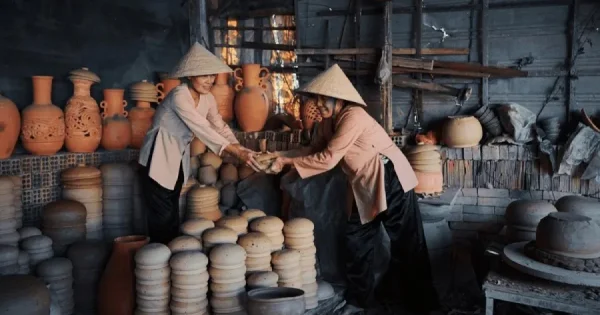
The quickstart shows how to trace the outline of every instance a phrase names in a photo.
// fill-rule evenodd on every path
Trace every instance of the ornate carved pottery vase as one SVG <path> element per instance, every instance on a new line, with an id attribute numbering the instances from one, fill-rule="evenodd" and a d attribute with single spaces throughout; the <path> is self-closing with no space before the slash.
<path id="1" fill-rule="evenodd" d="M 98 315 L 130 315 L 134 313 L 136 296 L 134 271 L 135 265 L 134 258 L 136 251 L 145 245 L 149 243 L 149 238 L 145 236 L 136 236 L 119 237 L 115 239 L 111 256 L 100 281 L 98 292 Z"/>
<path id="2" fill-rule="evenodd" d="M 154 114 L 155 114 L 155 109 L 152 108 L 150 102 L 144 101 L 137 101 L 136 105 L 137 106 L 131 109 L 128 117 L 131 124 L 131 129 L 132 133 L 131 138 L 131 147 L 136 149 L 140 149 L 147 131 L 151 127 Z"/>
<path id="3" fill-rule="evenodd" d="M 128 119 L 127 120 L 128 112 L 123 108 L 127 106 L 127 102 L 123 99 L 124 93 L 124 89 L 104 89 L 104 101 L 100 102 L 100 107 L 104 110 L 101 115 L 103 122 L 103 128 L 101 144 L 104 149 L 109 150 L 124 150 L 131 142 L 131 125 Z"/>
<path id="4" fill-rule="evenodd" d="M 156 83 L 156 87 L 158 94 L 158 101 L 161 102 L 168 95 L 170 91 L 176 87 L 181 84 L 181 81 L 177 79 L 166 78 L 162 78 L 160 83 Z"/>
<path id="5" fill-rule="evenodd" d="M 98 105 L 95 99 L 91 97 L 90 92 L 93 81 L 78 79 L 72 79 L 74 87 L 74 95 L 68 100 L 65 112 L 66 137 L 65 142 L 66 149 L 70 152 L 83 153 L 90 153 L 95 151 L 100 144 L 102 136 L 102 122 Z"/>
<path id="6" fill-rule="evenodd" d="M 19 132 L 21 129 L 21 117 L 18 109 L 14 102 L 0 94 L 0 159 L 8 159 L 12 154 L 16 145 L 19 136 Z"/>
<path id="7" fill-rule="evenodd" d="M 212 93 L 216 100 L 219 114 L 220 114 L 225 122 L 229 122 L 233 120 L 234 113 L 233 112 L 233 101 L 235 96 L 235 92 L 229 84 L 229 73 L 219 73 L 216 78 L 215 83 L 211 89 L 211 93 Z"/>
<path id="8" fill-rule="evenodd" d="M 33 76 L 33 104 L 25 108 L 22 113 L 21 139 L 24 149 L 34 155 L 52 155 L 58 152 L 62 148 L 66 136 L 64 114 L 60 108 L 51 103 L 52 76 Z"/>
<path id="9" fill-rule="evenodd" d="M 238 93 L 235 101 L 235 105 L 234 109 L 238 124 L 244 132 L 253 132 L 262 130 L 266 122 L 269 112 L 269 103 L 266 91 L 266 81 L 270 75 L 266 68 L 261 68 L 259 64 L 246 64 L 235 70 L 234 75 L 236 82 L 235 89 Z M 263 76 L 260 75 L 264 72 Z"/>

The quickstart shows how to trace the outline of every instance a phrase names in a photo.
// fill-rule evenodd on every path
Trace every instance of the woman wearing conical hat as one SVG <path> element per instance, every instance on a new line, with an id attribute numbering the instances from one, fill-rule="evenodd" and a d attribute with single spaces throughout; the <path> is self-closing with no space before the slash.
<path id="1" fill-rule="evenodd" d="M 377 302 L 399 303 L 415 312 L 427 312 L 438 307 L 437 295 L 432 285 L 429 259 L 416 195 L 413 189 L 417 184 L 417 178 L 408 161 L 381 126 L 365 111 L 366 104 L 338 65 L 334 65 L 298 91 L 314 98 L 324 119 L 333 123 L 320 125 L 331 130 L 320 132 L 324 135 L 331 134 L 321 151 L 301 156 L 281 153 L 267 172 L 279 172 L 287 165 L 293 166 L 302 179 L 331 170 L 339 163 L 348 178 L 355 201 L 348 219 L 346 235 L 348 295 L 349 303 L 362 307 L 374 306 Z M 373 264 L 382 260 L 375 257 L 375 242 L 381 223 L 384 227 L 391 241 L 390 249 L 391 259 L 386 274 L 375 279 Z"/>
<path id="2" fill-rule="evenodd" d="M 217 73 L 233 72 L 228 66 L 198 43 L 194 44 L 171 73 L 172 78 L 187 78 L 186 82 L 173 89 L 165 98 L 155 113 L 152 126 L 146 134 L 140 152 L 139 163 L 143 166 L 140 171 L 146 204 L 148 234 L 153 242 L 167 243 L 179 234 L 179 198 L 181 189 L 190 175 L 190 143 L 195 136 L 213 152 L 220 155 L 226 152 L 236 157 L 256 170 L 260 167 L 253 157 L 254 152 L 241 146 L 230 129 L 218 113 L 216 100 L 210 92 Z"/>

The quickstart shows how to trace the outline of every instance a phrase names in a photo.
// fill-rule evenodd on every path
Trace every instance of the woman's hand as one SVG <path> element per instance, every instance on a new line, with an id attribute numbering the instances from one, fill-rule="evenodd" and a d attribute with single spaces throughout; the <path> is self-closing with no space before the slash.
<path id="1" fill-rule="evenodd" d="M 276 174 L 281 172 L 286 165 L 290 165 L 293 164 L 293 159 L 291 158 L 281 156 L 277 158 L 271 163 L 271 165 L 267 171 L 267 173 L 272 174 Z"/>
<path id="2" fill-rule="evenodd" d="M 256 172 L 261 172 L 262 168 L 260 164 L 256 161 L 254 156 L 258 153 L 244 147 L 238 144 L 229 144 L 225 150 L 227 152 L 233 155 L 255 171 Z"/>

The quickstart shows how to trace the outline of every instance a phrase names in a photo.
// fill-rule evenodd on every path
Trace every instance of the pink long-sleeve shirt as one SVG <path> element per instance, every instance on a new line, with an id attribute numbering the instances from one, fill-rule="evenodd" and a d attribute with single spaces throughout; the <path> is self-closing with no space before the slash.
<path id="1" fill-rule="evenodd" d="M 415 187 L 418 182 L 415 174 L 407 159 L 385 131 L 361 106 L 348 106 L 339 113 L 334 122 L 334 132 L 328 141 L 327 146 L 322 151 L 309 155 L 293 159 L 295 168 L 302 178 L 310 177 L 330 170 L 341 162 L 342 169 L 348 177 L 357 206 L 362 224 L 366 223 L 374 219 L 378 214 L 387 209 L 386 195 L 384 181 L 384 169 L 381 155 L 387 157 L 393 164 L 400 183 L 404 191 L 409 191 Z"/>

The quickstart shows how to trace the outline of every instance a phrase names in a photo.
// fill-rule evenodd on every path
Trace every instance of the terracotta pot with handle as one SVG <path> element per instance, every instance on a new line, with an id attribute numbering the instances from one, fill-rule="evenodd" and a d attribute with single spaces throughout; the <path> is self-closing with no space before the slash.
<path id="1" fill-rule="evenodd" d="M 102 147 L 107 150 L 124 150 L 131 142 L 131 124 L 127 118 L 128 112 L 123 108 L 127 106 L 127 101 L 123 100 L 124 93 L 124 89 L 104 89 L 104 101 L 100 102 L 100 107 L 104 110 L 101 116 L 103 120 L 103 133 L 101 143 Z"/>
<path id="2" fill-rule="evenodd" d="M 236 97 L 234 109 L 237 120 L 241 128 L 245 132 L 253 132 L 262 130 L 266 122 L 269 112 L 269 101 L 266 92 L 266 81 L 270 75 L 266 68 L 261 68 L 259 64 L 246 64 L 235 70 L 234 75 L 236 81 L 235 90 L 238 92 Z M 259 75 L 264 72 L 263 76 Z"/>
<path id="3" fill-rule="evenodd" d="M 161 82 L 156 84 L 156 88 L 158 95 L 158 102 L 162 102 L 167 95 L 168 95 L 170 91 L 182 83 L 179 79 L 167 78 L 166 74 L 162 74 L 161 77 Z"/>
<path id="4" fill-rule="evenodd" d="M 146 101 L 136 101 L 136 107 L 132 108 L 129 113 L 128 118 L 131 124 L 131 147 L 138 149 L 142 147 L 144 138 L 147 132 L 150 128 L 152 124 L 153 117 L 155 113 L 155 109 L 152 108 L 150 102 Z"/>
<path id="5" fill-rule="evenodd" d="M 215 83 L 211 89 L 211 92 L 215 98 L 217 103 L 218 111 L 222 118 L 225 122 L 229 122 L 233 120 L 234 113 L 233 112 L 233 102 L 235 95 L 233 88 L 229 84 L 229 73 L 221 73 L 217 75 Z"/>

